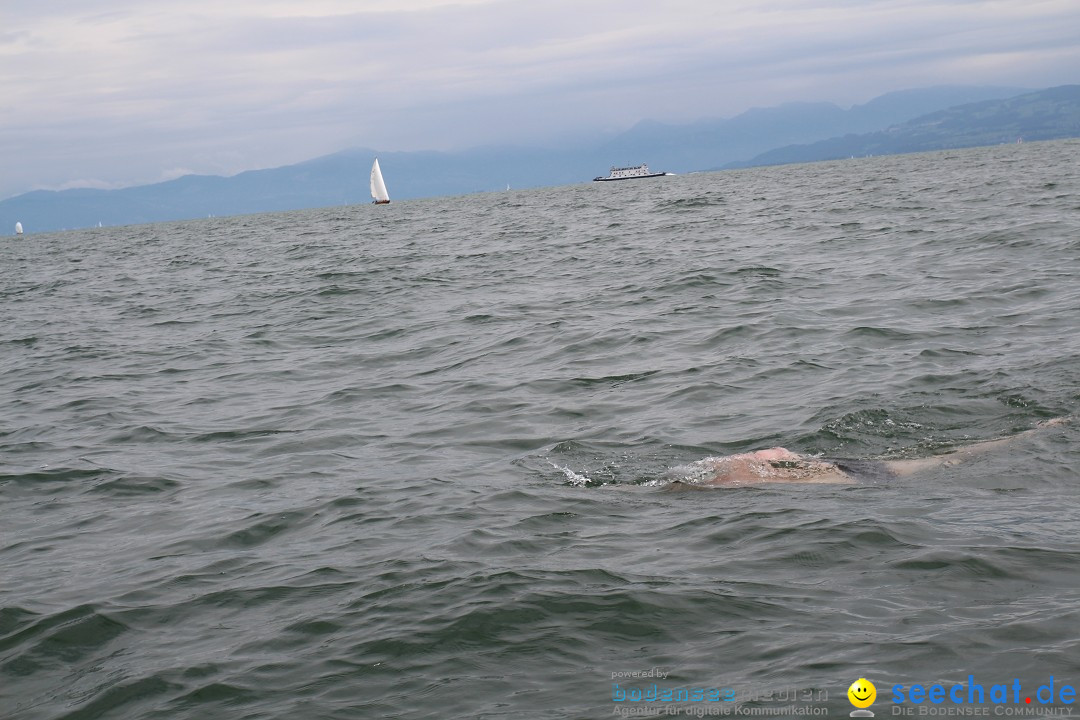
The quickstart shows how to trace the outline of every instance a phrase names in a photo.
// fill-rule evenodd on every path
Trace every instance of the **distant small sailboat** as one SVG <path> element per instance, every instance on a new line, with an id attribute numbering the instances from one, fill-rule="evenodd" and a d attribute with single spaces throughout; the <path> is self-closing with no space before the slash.
<path id="1" fill-rule="evenodd" d="M 23 233 L 23 227 L 21 223 L 22 222 L 16 222 L 15 227 L 15 234 L 18 235 L 22 235 Z"/>
<path id="2" fill-rule="evenodd" d="M 370 189 L 374 204 L 389 204 L 390 200 L 382 174 L 378 159 L 376 157 L 372 167 L 370 179 Z"/>

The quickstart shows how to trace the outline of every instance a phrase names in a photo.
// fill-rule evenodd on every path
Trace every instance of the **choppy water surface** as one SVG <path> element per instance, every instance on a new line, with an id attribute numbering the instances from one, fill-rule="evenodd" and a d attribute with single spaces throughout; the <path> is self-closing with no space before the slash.
<path id="1" fill-rule="evenodd" d="M 1039 432 L 967 463 L 889 482 L 670 492 L 704 457 L 776 445 L 827 456 L 921 458 L 970 442 L 1011 435 L 1076 410 L 1080 394 L 1080 142 L 1069 141 L 396 203 L 6 239 L 0 245 L 0 716 L 9 718 L 591 718 L 612 715 L 619 688 L 730 688 L 739 698 L 696 706 L 794 717 L 800 707 L 846 717 L 848 685 L 863 676 L 878 685 L 877 716 L 890 715 L 891 686 L 963 682 L 1080 685 L 1080 485 L 1077 423 Z M 665 679 L 612 677 L 656 668 Z M 789 693 L 812 698 L 790 710 Z"/>

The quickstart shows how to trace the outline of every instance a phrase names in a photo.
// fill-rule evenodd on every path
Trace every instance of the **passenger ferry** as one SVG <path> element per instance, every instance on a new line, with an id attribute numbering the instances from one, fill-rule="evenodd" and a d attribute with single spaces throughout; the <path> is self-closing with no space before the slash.
<path id="1" fill-rule="evenodd" d="M 651 172 L 646 164 L 642 164 L 638 166 L 628 167 L 612 167 L 609 176 L 605 177 L 597 177 L 593 179 L 597 182 L 657 177 L 672 175 L 674 173 L 662 172 Z"/>

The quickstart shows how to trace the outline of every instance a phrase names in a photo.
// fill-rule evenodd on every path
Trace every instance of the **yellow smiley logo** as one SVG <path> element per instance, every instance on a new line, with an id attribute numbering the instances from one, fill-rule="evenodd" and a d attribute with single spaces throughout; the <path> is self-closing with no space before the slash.
<path id="1" fill-rule="evenodd" d="M 876 698 L 876 689 L 874 685 L 864 678 L 860 678 L 853 683 L 848 689 L 848 697 L 853 706 L 857 708 L 866 708 L 873 704 Z"/>

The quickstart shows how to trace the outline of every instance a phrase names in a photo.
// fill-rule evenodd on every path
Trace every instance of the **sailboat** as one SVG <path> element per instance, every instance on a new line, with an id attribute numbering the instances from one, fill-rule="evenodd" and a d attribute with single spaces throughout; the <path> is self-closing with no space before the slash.
<path id="1" fill-rule="evenodd" d="M 23 233 L 23 227 L 21 223 L 22 222 L 16 222 L 15 227 L 15 234 L 18 235 L 22 235 Z"/>
<path id="2" fill-rule="evenodd" d="M 377 157 L 372 166 L 370 181 L 370 189 L 374 204 L 389 204 L 390 200 Z"/>

